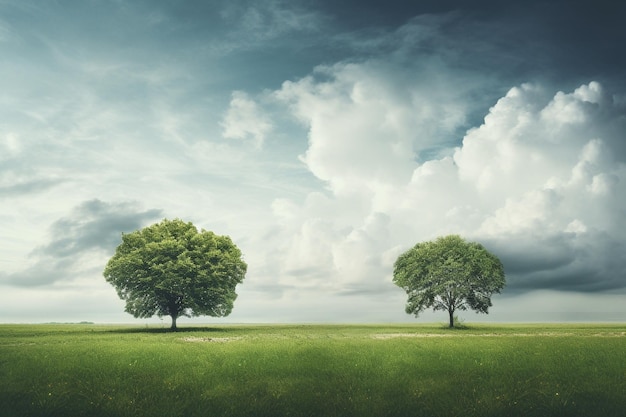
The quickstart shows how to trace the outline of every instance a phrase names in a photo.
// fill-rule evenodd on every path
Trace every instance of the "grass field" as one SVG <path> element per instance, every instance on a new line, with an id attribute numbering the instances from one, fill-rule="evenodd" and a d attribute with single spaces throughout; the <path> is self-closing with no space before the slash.
<path id="1" fill-rule="evenodd" d="M 172 333 L 159 328 L 85 325 L 0 325 L 0 416 L 622 416 L 626 415 L 626 325 L 476 325 L 466 329 L 449 330 L 437 325 L 275 325 L 191 327 Z"/>

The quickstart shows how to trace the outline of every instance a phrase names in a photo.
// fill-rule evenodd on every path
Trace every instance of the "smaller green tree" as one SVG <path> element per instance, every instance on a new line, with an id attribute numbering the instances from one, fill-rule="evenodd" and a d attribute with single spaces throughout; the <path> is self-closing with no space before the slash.
<path id="1" fill-rule="evenodd" d="M 118 246 L 114 255 L 108 262 L 103 274 L 106 280 L 114 286 L 120 298 L 126 301 L 125 311 L 137 318 L 147 318 L 154 315 L 171 317 L 172 321 L 171 329 L 176 330 L 177 317 L 206 315 L 218 317 L 230 314 L 237 295 L 235 291 L 236 286 L 243 281 L 247 268 L 241 253 L 228 236 L 219 236 L 209 231 L 199 230 L 191 223 L 186 223 L 178 219 L 166 220 L 131 233 L 122 235 L 122 243 Z"/>
<path id="2" fill-rule="evenodd" d="M 478 243 L 466 241 L 457 235 L 449 235 L 432 241 L 419 243 L 398 257 L 394 265 L 393 282 L 406 291 L 408 297 L 406 312 L 417 316 L 426 309 L 432 307 L 434 311 L 441 310 L 447 311 L 449 315 L 449 327 L 454 327 L 454 313 L 459 310 L 471 309 L 486 315 L 491 304 L 491 294 L 500 292 L 505 284 L 505 276 L 503 266 L 499 259 Z"/>

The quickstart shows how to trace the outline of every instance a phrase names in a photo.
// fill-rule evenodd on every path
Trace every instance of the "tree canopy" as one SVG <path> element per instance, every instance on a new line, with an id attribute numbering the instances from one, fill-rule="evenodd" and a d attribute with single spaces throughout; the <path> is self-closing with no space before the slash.
<path id="1" fill-rule="evenodd" d="M 457 235 L 450 235 L 431 241 L 419 243 L 398 257 L 394 265 L 393 282 L 406 291 L 408 296 L 406 312 L 417 316 L 424 310 L 432 307 L 435 311 L 440 310 L 449 311 L 449 326 L 454 328 L 454 313 L 458 310 L 472 309 L 480 313 L 488 313 L 488 309 L 491 305 L 491 294 L 499 293 L 505 284 L 505 276 L 503 266 L 499 259 L 478 243 L 466 241 Z"/>
<path id="2" fill-rule="evenodd" d="M 156 314 L 160 317 L 169 315 L 172 319 L 172 330 L 176 330 L 176 319 L 181 316 L 188 317 L 206 315 L 217 317 L 230 315 L 237 295 L 235 291 L 237 284 L 242 283 L 248 266 L 242 259 L 242 253 L 228 236 L 219 236 L 210 231 L 199 230 L 192 224 L 178 219 L 172 220 L 165 220 L 134 232 L 122 235 L 122 243 L 118 246 L 114 255 L 108 262 L 103 274 L 106 280 L 114 286 L 120 298 L 126 301 L 125 311 L 137 318 L 147 318 Z"/>

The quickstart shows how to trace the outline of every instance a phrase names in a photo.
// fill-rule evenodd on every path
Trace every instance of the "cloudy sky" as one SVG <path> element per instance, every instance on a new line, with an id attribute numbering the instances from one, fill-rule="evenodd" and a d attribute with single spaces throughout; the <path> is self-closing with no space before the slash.
<path id="1" fill-rule="evenodd" d="M 180 218 L 234 239 L 250 267 L 231 316 L 225 319 L 201 318 L 205 322 L 400 322 L 416 320 L 404 312 L 405 294 L 392 284 L 392 266 L 398 255 L 416 243 L 453 233 L 483 244 L 505 264 L 507 286 L 488 315 L 461 314 L 466 321 L 626 321 L 626 39 L 626 8 L 615 1 L 534 1 L 514 2 L 272 0 L 151 1 L 145 0 L 69 1 L 0 0 L 0 322 L 96 321 L 140 323 L 123 311 L 123 304 L 101 274 L 124 233 L 167 218 Z M 446 322 L 445 314 L 425 313 L 419 320 Z"/>

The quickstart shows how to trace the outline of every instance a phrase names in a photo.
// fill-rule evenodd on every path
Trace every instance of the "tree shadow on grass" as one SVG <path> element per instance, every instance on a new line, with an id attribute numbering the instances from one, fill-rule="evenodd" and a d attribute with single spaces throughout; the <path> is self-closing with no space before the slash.
<path id="1" fill-rule="evenodd" d="M 455 324 L 454 327 L 449 327 L 449 323 L 442 323 L 441 325 L 441 329 L 452 331 L 450 332 L 458 331 L 473 330 L 472 326 L 471 326 L 464 324 Z"/>
<path id="2" fill-rule="evenodd" d="M 128 327 L 112 329 L 107 331 L 109 333 L 130 334 L 139 333 L 152 333 L 156 334 L 163 333 L 195 333 L 218 332 L 228 332 L 229 328 L 219 327 L 194 326 L 192 327 L 178 327 L 175 331 L 168 327 Z"/>

